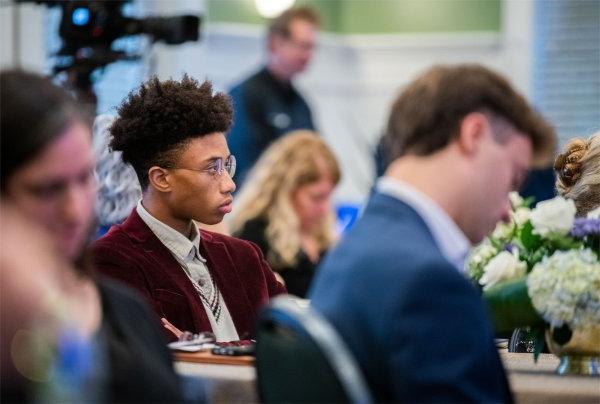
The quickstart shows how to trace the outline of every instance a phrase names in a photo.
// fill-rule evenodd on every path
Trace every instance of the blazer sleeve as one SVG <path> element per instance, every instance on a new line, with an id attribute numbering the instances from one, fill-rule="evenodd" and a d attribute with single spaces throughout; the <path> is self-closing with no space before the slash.
<path id="1" fill-rule="evenodd" d="M 273 297 L 277 295 L 287 293 L 287 290 L 284 285 L 277 280 L 273 272 L 265 258 L 260 248 L 254 243 L 250 241 L 246 241 L 251 247 L 258 258 L 258 266 L 264 277 L 266 284 L 268 292 L 269 298 Z"/>
<path id="2" fill-rule="evenodd" d="M 512 400 L 505 374 L 493 341 L 493 333 L 482 303 L 475 289 L 448 264 L 441 266 L 437 263 L 418 268 L 406 286 L 408 292 L 399 297 L 388 319 L 391 333 L 387 349 L 390 355 L 391 388 L 395 397 L 405 397 L 407 401 L 422 401 L 421 392 L 428 391 L 428 400 L 435 402 L 508 402 Z"/>
<path id="3" fill-rule="evenodd" d="M 163 316 L 162 310 L 151 294 L 150 292 L 151 288 L 143 272 L 142 267 L 144 261 L 142 257 L 135 258 L 128 249 L 99 240 L 92 247 L 92 259 L 94 270 L 103 275 L 109 278 L 123 283 L 135 289 L 152 307 L 155 313 L 159 316 Z"/>

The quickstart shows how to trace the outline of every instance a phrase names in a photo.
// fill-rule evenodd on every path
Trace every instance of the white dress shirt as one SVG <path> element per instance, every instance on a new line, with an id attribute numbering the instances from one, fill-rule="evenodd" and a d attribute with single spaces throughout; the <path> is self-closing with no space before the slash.
<path id="1" fill-rule="evenodd" d="M 234 323 L 222 296 L 206 265 L 206 260 L 200 254 L 199 250 L 200 234 L 195 224 L 191 220 L 191 233 L 189 239 L 174 229 L 163 223 L 150 214 L 139 201 L 136 208 L 138 214 L 151 230 L 176 259 L 198 293 L 198 296 L 204 307 L 217 341 L 234 341 L 239 339 Z"/>
<path id="2" fill-rule="evenodd" d="M 414 209 L 424 221 L 431 233 L 442 254 L 448 261 L 454 265 L 459 272 L 464 273 L 464 269 L 465 260 L 470 248 L 470 242 L 461 230 L 446 212 L 435 202 L 430 198 L 404 181 L 399 180 L 386 176 L 382 176 L 378 181 L 376 187 L 377 191 L 400 200 Z"/>

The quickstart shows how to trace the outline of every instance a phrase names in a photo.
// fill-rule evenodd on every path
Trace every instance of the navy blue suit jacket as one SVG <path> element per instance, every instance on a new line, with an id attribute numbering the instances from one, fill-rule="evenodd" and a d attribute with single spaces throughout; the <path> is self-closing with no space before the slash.
<path id="1" fill-rule="evenodd" d="M 442 255 L 425 223 L 411 207 L 390 196 L 375 193 L 358 223 L 327 257 L 319 269 L 311 291 L 311 305 L 326 316 L 344 339 L 360 365 L 378 401 L 412 402 L 507 402 L 512 400 L 505 374 L 493 341 L 493 332 L 479 293 Z"/>
<path id="2" fill-rule="evenodd" d="M 279 81 L 264 67 L 258 72 L 231 89 L 230 94 L 232 98 L 234 109 L 234 121 L 228 137 L 228 143 L 231 153 L 235 155 L 237 162 L 236 176 L 234 180 L 239 188 L 249 171 L 266 148 L 274 141 L 289 131 L 300 129 L 314 130 L 315 127 L 309 106 L 301 95 L 291 83 L 284 84 Z"/>

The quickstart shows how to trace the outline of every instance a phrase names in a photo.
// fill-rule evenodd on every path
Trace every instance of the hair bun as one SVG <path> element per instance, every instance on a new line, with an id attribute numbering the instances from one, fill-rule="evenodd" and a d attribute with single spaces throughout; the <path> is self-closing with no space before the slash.
<path id="1" fill-rule="evenodd" d="M 582 166 L 581 161 L 588 149 L 588 144 L 585 140 L 579 139 L 573 139 L 566 147 L 566 151 L 558 156 L 554 164 L 554 168 L 560 180 L 565 186 L 570 187 L 574 185 L 581 176 L 581 172 Z"/>

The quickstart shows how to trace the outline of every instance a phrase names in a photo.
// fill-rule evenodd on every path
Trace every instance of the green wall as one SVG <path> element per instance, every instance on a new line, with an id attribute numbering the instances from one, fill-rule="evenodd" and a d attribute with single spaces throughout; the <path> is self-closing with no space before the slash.
<path id="1" fill-rule="evenodd" d="M 325 31 L 347 34 L 438 32 L 500 31 L 501 9 L 501 0 L 303 0 L 295 3 L 312 5 L 320 11 L 323 19 L 323 27 Z M 207 15 L 209 22 L 228 22 L 263 25 L 265 20 L 258 15 L 253 0 L 207 0 L 208 8 Z"/>

